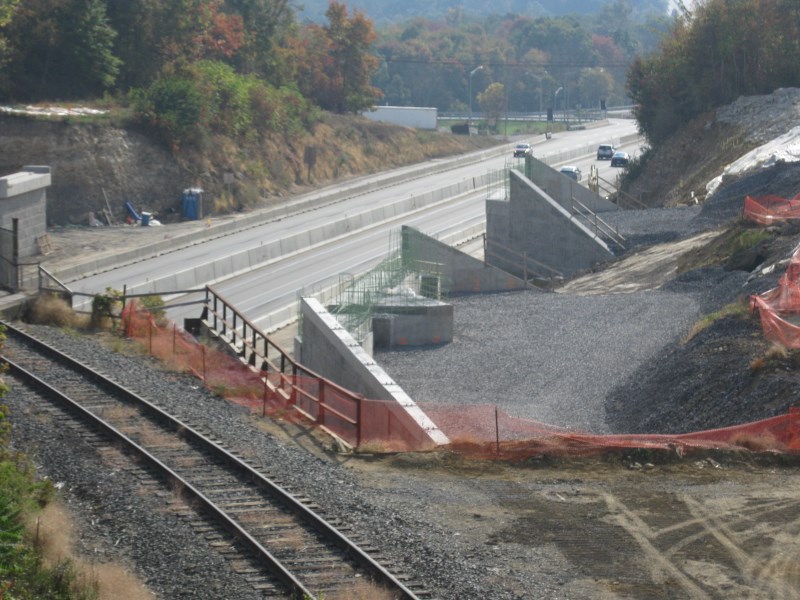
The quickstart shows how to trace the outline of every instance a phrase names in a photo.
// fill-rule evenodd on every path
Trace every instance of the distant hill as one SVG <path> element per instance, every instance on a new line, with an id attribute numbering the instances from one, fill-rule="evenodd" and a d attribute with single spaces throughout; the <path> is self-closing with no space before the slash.
<path id="1" fill-rule="evenodd" d="M 591 14 L 600 12 L 604 6 L 613 3 L 608 0 L 496 0 L 490 3 L 480 0 L 406 0 L 402 3 L 391 0 L 348 0 L 346 4 L 350 11 L 358 10 L 364 13 L 379 27 L 394 23 L 398 23 L 421 17 L 432 20 L 440 20 L 452 10 L 460 10 L 463 17 L 477 18 L 492 15 L 516 14 L 537 17 L 555 17 L 570 14 Z M 325 12 L 328 8 L 329 0 L 305 0 L 298 9 L 298 16 L 301 21 L 325 22 Z M 654 12 L 664 14 L 668 12 L 668 0 L 630 0 L 630 4 L 634 7 L 634 14 L 646 15 Z"/>

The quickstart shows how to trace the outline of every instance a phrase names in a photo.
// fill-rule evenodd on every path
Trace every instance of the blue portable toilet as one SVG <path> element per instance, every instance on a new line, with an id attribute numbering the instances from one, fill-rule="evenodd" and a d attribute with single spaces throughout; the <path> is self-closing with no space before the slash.
<path id="1" fill-rule="evenodd" d="M 182 215 L 184 219 L 190 220 L 194 220 L 202 218 L 202 196 L 203 190 L 199 188 L 188 188 L 183 190 L 182 195 Z"/>

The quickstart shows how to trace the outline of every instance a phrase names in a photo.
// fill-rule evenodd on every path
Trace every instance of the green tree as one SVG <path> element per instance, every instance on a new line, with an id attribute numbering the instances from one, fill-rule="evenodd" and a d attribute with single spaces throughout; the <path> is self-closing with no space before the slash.
<path id="1" fill-rule="evenodd" d="M 734 2 L 723 0 L 710 0 L 697 6 L 693 17 L 678 19 L 657 54 L 635 59 L 628 75 L 627 90 L 637 106 L 636 115 L 639 126 L 651 143 L 658 143 L 686 121 L 705 111 L 731 102 L 741 95 L 766 94 L 780 87 L 797 87 L 800 83 L 800 7 L 794 0 L 741 0 Z"/>
<path id="2" fill-rule="evenodd" d="M 241 16 L 244 28 L 243 44 L 237 55 L 237 65 L 240 72 L 257 74 L 274 85 L 281 85 L 289 83 L 286 61 L 280 49 L 290 35 L 296 35 L 295 15 L 288 0 L 226 0 L 227 9 L 237 12 Z"/>
<path id="3" fill-rule="evenodd" d="M 27 0 L 18 6 L 8 27 L 10 57 L 8 85 L 4 91 L 6 96 L 28 99 L 49 98 L 75 98 L 100 94 L 114 85 L 121 63 L 113 53 L 113 44 L 117 32 L 109 25 L 103 0 Z"/>
<path id="4" fill-rule="evenodd" d="M 588 68 L 581 71 L 577 84 L 577 91 L 581 104 L 586 108 L 598 108 L 600 105 L 600 101 L 608 99 L 614 88 L 614 80 L 610 73 L 604 68 Z"/>
<path id="5" fill-rule="evenodd" d="M 160 0 L 106 0 L 109 23 L 117 33 L 113 50 L 123 63 L 118 80 L 118 85 L 122 90 L 149 85 L 156 77 L 163 65 L 164 59 L 160 49 L 163 24 L 164 3 Z"/>

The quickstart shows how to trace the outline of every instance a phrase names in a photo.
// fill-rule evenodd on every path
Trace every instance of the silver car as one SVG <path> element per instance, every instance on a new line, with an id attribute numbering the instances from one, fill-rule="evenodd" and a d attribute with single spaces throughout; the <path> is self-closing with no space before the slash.
<path id="1" fill-rule="evenodd" d="M 580 181 L 582 177 L 581 170 L 576 166 L 565 166 L 560 168 L 560 172 L 568 177 L 572 178 L 576 181 Z"/>

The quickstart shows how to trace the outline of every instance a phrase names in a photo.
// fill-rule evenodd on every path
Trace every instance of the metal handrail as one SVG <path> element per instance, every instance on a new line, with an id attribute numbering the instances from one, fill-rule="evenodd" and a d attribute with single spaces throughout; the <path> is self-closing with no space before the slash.
<path id="1" fill-rule="evenodd" d="M 549 272 L 550 279 L 563 277 L 563 273 L 548 265 L 530 257 L 526 252 L 522 252 L 506 246 L 498 242 L 488 240 L 484 235 L 484 262 L 490 256 L 513 267 L 520 269 L 523 273 L 523 278 L 527 285 L 530 280 L 528 273 L 529 267 L 532 265 L 539 267 Z M 497 248 L 505 252 L 505 256 L 492 250 Z M 535 273 L 536 269 L 530 269 Z"/>
<path id="2" fill-rule="evenodd" d="M 264 373 L 265 393 L 267 389 L 280 394 L 293 407 L 324 428 L 326 415 L 330 414 L 351 427 L 354 433 L 349 441 L 356 447 L 360 446 L 362 435 L 362 395 L 351 391 L 314 372 L 293 359 L 284 349 L 273 341 L 210 286 L 206 286 L 206 298 L 201 319 L 206 323 L 208 327 L 235 349 L 248 364 Z M 335 393 L 338 399 L 352 402 L 355 415 L 345 414 L 328 402 L 326 397 L 329 391 Z M 299 377 L 313 379 L 317 384 L 316 394 L 299 384 Z M 277 384 L 269 379 L 269 374 L 278 375 Z M 303 408 L 304 401 L 313 405 L 311 410 Z M 270 350 L 277 354 L 273 360 Z"/>
<path id="3" fill-rule="evenodd" d="M 587 206 L 572 196 L 573 211 L 581 216 L 587 219 L 589 222 L 594 224 L 595 232 L 601 232 L 608 236 L 615 243 L 623 249 L 626 249 L 623 243 L 626 239 L 622 235 Z M 575 208 L 576 205 L 586 211 L 585 213 L 580 210 Z"/>

